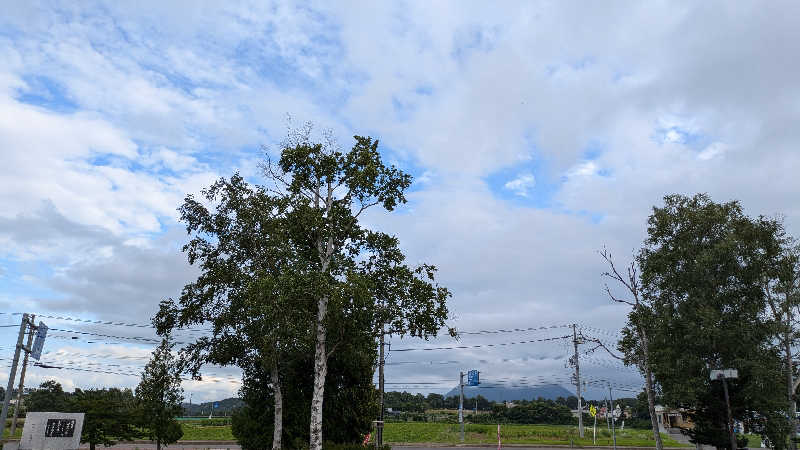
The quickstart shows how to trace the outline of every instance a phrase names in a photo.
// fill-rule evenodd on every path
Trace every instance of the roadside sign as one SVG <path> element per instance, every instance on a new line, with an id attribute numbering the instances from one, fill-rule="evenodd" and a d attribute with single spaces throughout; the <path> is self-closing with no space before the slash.
<path id="1" fill-rule="evenodd" d="M 592 417 L 596 417 L 597 411 L 596 407 L 594 405 L 590 405 L 589 410 L 589 412 Z"/>
<path id="2" fill-rule="evenodd" d="M 469 370 L 467 376 L 468 374 L 468 378 L 467 385 L 470 386 L 476 386 L 480 384 L 479 379 L 479 371 L 475 370 Z"/>
<path id="3" fill-rule="evenodd" d="M 219 407 L 219 403 L 217 402 L 216 401 L 213 405 L 213 406 L 215 409 Z"/>
<path id="4" fill-rule="evenodd" d="M 710 370 L 710 380 L 717 380 L 723 378 L 730 379 L 734 379 L 738 378 L 738 369 L 726 369 L 722 370 Z"/>
<path id="5" fill-rule="evenodd" d="M 47 334 L 48 328 L 43 322 L 40 322 L 36 332 L 35 340 L 32 346 L 30 356 L 36 360 L 40 360 L 41 355 L 45 339 Z"/>

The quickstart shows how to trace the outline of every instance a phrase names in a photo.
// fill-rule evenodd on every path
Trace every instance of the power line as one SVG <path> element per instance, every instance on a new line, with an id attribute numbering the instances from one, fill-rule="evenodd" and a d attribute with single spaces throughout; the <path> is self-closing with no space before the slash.
<path id="1" fill-rule="evenodd" d="M 63 332 L 75 334 L 88 335 L 101 337 L 117 339 L 126 339 L 146 342 L 155 343 L 159 343 L 162 341 L 160 339 L 138 336 L 121 336 L 111 335 L 89 332 L 66 329 L 54 328 L 49 328 L 49 330 L 60 332 Z"/>
<path id="2" fill-rule="evenodd" d="M 47 369 L 58 369 L 78 371 L 95 373 L 108 374 L 127 376 L 140 377 L 141 373 L 124 372 L 119 370 L 105 370 L 94 368 L 89 368 L 56 362 L 36 362 L 32 366 Z M 205 381 L 214 382 L 225 382 L 240 383 L 240 381 L 230 378 L 225 379 L 225 378 L 210 376 L 208 380 L 197 380 L 186 378 L 182 378 L 182 381 L 194 381 L 201 382 Z"/>
<path id="3" fill-rule="evenodd" d="M 456 332 L 460 335 L 473 335 L 490 334 L 511 333 L 520 332 L 539 331 L 553 329 L 570 327 L 572 325 L 554 325 L 550 326 L 546 326 L 523 328 L 488 330 L 470 331 L 466 331 Z"/>
<path id="4" fill-rule="evenodd" d="M 88 319 L 69 316 L 60 316 L 37 313 L 37 317 L 58 320 L 77 322 L 97 325 L 120 326 L 142 328 L 155 328 L 152 324 L 132 323 L 117 321 L 110 321 L 99 319 Z M 458 331 L 458 335 L 472 335 L 495 334 L 538 331 L 570 327 L 572 325 L 551 325 L 545 326 L 522 328 L 501 329 L 489 330 L 465 331 Z M 213 332 L 213 328 L 179 328 L 178 331 Z M 0 313 L 0 314 L 17 315 L 21 315 L 24 313 L 18 312 L 11 313 Z"/>
<path id="5" fill-rule="evenodd" d="M 560 337 L 544 338 L 540 339 L 505 343 L 489 344 L 482 344 L 466 346 L 431 347 L 425 348 L 414 348 L 394 349 L 393 352 L 420 351 L 449 350 L 470 349 L 474 348 L 493 347 L 506 346 L 524 344 L 541 342 L 552 341 L 570 338 L 570 336 L 558 336 Z"/>

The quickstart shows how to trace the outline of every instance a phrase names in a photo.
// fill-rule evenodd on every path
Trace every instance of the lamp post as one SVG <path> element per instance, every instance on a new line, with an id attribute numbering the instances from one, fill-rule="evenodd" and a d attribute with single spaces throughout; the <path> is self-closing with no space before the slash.
<path id="1" fill-rule="evenodd" d="M 731 445 L 731 450 L 737 450 L 737 448 L 734 430 L 732 414 L 730 406 L 728 387 L 726 379 L 738 379 L 738 371 L 735 369 L 725 369 L 723 370 L 710 370 L 710 376 L 711 380 L 720 380 L 722 381 L 727 411 L 727 422 Z"/>

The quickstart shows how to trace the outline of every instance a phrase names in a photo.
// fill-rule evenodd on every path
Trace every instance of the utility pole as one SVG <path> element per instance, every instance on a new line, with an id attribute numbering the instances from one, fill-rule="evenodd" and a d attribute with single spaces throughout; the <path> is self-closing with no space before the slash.
<path id="1" fill-rule="evenodd" d="M 613 401 L 613 396 L 611 390 L 611 386 L 609 383 L 609 393 L 611 413 L 612 434 L 613 442 L 613 446 L 614 450 L 616 450 L 616 446 L 615 425 L 615 421 L 614 410 L 615 412 Z"/>
<path id="2" fill-rule="evenodd" d="M 578 418 L 579 434 L 580 438 L 584 438 L 584 432 L 582 412 L 581 386 L 578 347 L 579 342 L 577 337 L 576 324 L 572 324 L 573 332 L 574 355 L 575 375 L 575 382 L 578 405 Z"/>
<path id="3" fill-rule="evenodd" d="M 5 424 L 8 414 L 8 410 L 13 391 L 14 384 L 20 353 L 23 348 L 23 342 L 25 330 L 28 323 L 28 316 L 27 313 L 23 314 L 23 315 L 19 331 L 18 338 L 10 372 L 2 410 L 0 413 L 0 438 L 1 440 L 5 432 Z"/>
<path id="4" fill-rule="evenodd" d="M 382 326 L 380 337 L 379 364 L 379 402 L 380 406 L 379 419 L 376 424 L 376 448 L 381 449 L 383 445 L 382 434 L 384 426 L 384 375 L 385 355 L 384 351 L 385 343 L 385 333 Z"/>
<path id="5" fill-rule="evenodd" d="M 29 322 L 30 323 L 27 344 L 24 349 L 26 353 L 25 354 L 22 367 L 20 374 L 20 380 L 18 390 L 18 395 L 10 430 L 10 436 L 14 435 L 16 429 L 18 416 L 23 400 L 24 383 L 29 356 L 32 346 L 34 333 L 38 327 L 34 326 L 35 320 L 35 315 L 31 315 Z"/>
<path id="6" fill-rule="evenodd" d="M 464 372 L 460 372 L 460 380 L 459 384 L 460 388 L 459 407 L 460 436 L 461 442 L 464 442 L 464 423 L 463 410 L 464 388 Z"/>

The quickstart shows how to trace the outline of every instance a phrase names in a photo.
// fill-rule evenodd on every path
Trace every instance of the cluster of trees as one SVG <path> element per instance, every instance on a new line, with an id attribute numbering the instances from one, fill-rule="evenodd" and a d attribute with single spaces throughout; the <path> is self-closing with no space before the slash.
<path id="1" fill-rule="evenodd" d="M 515 406 L 511 407 L 507 407 L 501 404 L 496 405 L 492 415 L 496 422 L 527 424 L 561 424 L 563 425 L 576 423 L 576 418 L 573 417 L 570 409 L 565 405 L 559 404 L 554 401 L 548 400 L 537 400 L 535 401 L 529 401 L 515 402 Z"/>
<path id="2" fill-rule="evenodd" d="M 419 394 L 413 394 L 406 392 L 391 391 L 385 393 L 384 398 L 385 407 L 393 409 L 394 411 L 413 412 L 421 413 L 433 409 L 456 409 L 459 405 L 459 396 L 453 396 L 446 397 L 441 394 L 431 393 L 426 396 Z M 479 395 L 475 397 L 464 397 L 464 408 L 472 410 L 477 406 L 478 411 L 490 411 L 494 403 Z"/>
<path id="3" fill-rule="evenodd" d="M 655 433 L 657 429 L 654 411 L 655 396 L 660 394 L 667 405 L 685 409 L 695 427 L 687 432 L 694 442 L 721 448 L 744 445 L 744 441 L 733 444 L 729 437 L 730 423 L 721 382 L 709 379 L 711 369 L 738 369 L 738 379 L 729 380 L 731 417 L 769 438 L 777 449 L 793 444 L 788 438 L 795 428 L 795 401 L 797 361 L 793 352 L 798 334 L 798 305 L 800 301 L 800 254 L 796 243 L 786 232 L 780 219 L 746 216 L 739 202 L 716 203 L 706 194 L 692 196 L 673 195 L 665 197 L 663 205 L 655 207 L 648 220 L 647 238 L 631 264 L 623 269 L 617 267 L 607 251 L 601 253 L 611 267 L 606 275 L 618 283 L 621 289 L 606 288 L 612 300 L 632 306 L 619 348 L 626 363 L 637 365 L 645 377 L 649 415 Z"/>
<path id="4" fill-rule="evenodd" d="M 261 165 L 266 183 L 253 186 L 238 174 L 219 180 L 204 191 L 201 199 L 188 195 L 179 211 L 191 239 L 184 249 L 190 263 L 201 269 L 197 280 L 185 286 L 179 299 L 165 299 L 153 321 L 160 334 L 191 325 L 210 326 L 213 334 L 186 345 L 180 350 L 180 369 L 199 378 L 206 363 L 240 366 L 245 376 L 241 396 L 247 405 L 234 417 L 233 432 L 244 448 L 295 447 L 305 440 L 311 450 L 322 450 L 324 428 L 327 441 L 360 442 L 378 412 L 376 393 L 371 380 L 376 361 L 376 343 L 385 335 L 435 336 L 446 325 L 448 290 L 434 283 L 435 267 L 425 264 L 409 267 L 395 237 L 363 226 L 361 219 L 365 211 L 375 206 L 391 211 L 406 201 L 404 193 L 411 183 L 411 176 L 382 162 L 376 139 L 356 136 L 352 149 L 344 151 L 329 137 L 313 140 L 310 125 L 289 133 L 276 163 L 268 159 Z"/>
<path id="5" fill-rule="evenodd" d="M 89 443 L 91 450 L 98 445 L 111 446 L 117 441 L 127 441 L 139 438 L 147 438 L 156 442 L 158 450 L 164 444 L 176 443 L 184 433 L 175 418 L 182 413 L 181 403 L 183 399 L 179 376 L 174 369 L 175 361 L 171 351 L 172 345 L 166 338 L 154 352 L 142 375 L 142 379 L 135 390 L 114 388 L 77 390 L 72 393 L 65 392 L 60 384 L 53 380 L 46 381 L 25 396 L 23 406 L 27 412 L 80 412 L 85 414 L 80 442 Z"/>

